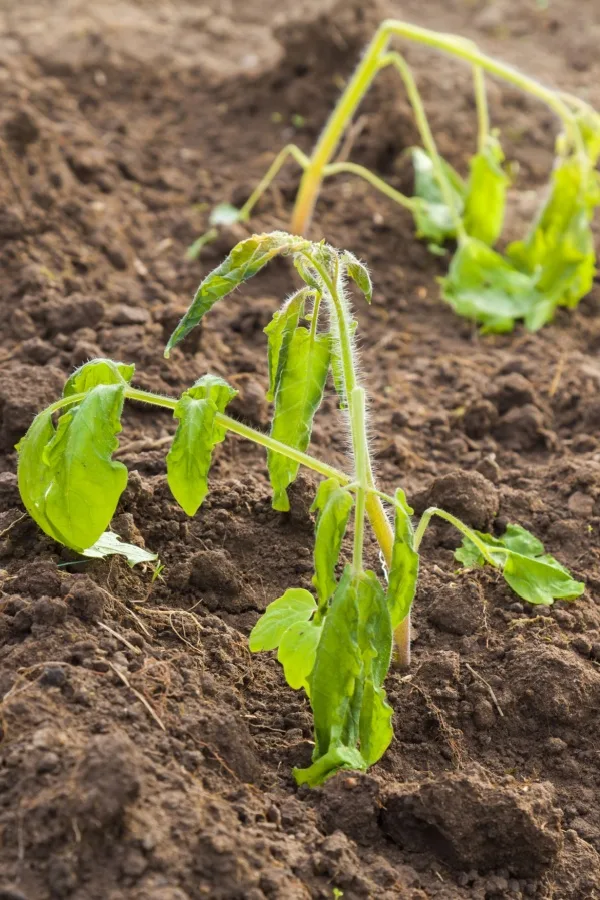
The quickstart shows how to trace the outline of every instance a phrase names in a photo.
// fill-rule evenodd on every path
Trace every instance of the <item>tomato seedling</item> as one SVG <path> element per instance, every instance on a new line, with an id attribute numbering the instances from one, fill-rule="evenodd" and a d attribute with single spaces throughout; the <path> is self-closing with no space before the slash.
<path id="1" fill-rule="evenodd" d="M 599 174 L 594 170 L 600 151 L 600 116 L 592 107 L 572 95 L 548 89 L 535 80 L 481 52 L 474 43 L 458 36 L 440 33 L 394 20 L 382 22 L 341 96 L 310 157 L 293 144 L 284 147 L 244 206 L 238 212 L 228 203 L 216 207 L 211 216 L 211 230 L 190 249 L 193 258 L 207 240 L 217 235 L 219 225 L 248 219 L 254 206 L 290 156 L 304 170 L 291 221 L 291 232 L 306 234 L 324 178 L 340 174 L 355 174 L 413 214 L 417 236 L 426 239 L 433 252 L 443 255 L 445 241 L 456 241 L 457 247 L 446 277 L 440 279 L 442 297 L 459 314 L 481 324 L 485 332 L 511 331 L 517 320 L 523 320 L 528 330 L 535 331 L 552 319 L 558 306 L 574 307 L 591 288 L 596 267 L 591 221 L 600 199 Z M 558 116 L 563 129 L 556 143 L 557 153 L 548 191 L 524 239 L 508 245 L 504 254 L 492 249 L 501 236 L 509 177 L 503 167 L 504 157 L 497 134 L 490 126 L 484 72 L 497 77 L 545 103 Z M 415 173 L 415 196 L 407 197 L 364 166 L 334 157 L 345 130 L 377 74 L 388 66 L 396 70 L 404 83 L 423 145 L 412 150 Z M 440 157 L 412 71 L 400 53 L 388 50 L 391 38 L 401 37 L 446 53 L 472 66 L 478 122 L 478 141 L 466 181 Z"/>
<path id="2" fill-rule="evenodd" d="M 127 481 L 126 468 L 113 458 L 124 400 L 140 401 L 172 411 L 178 425 L 166 460 L 167 480 L 174 497 L 188 515 L 195 515 L 206 494 L 213 448 L 231 432 L 265 447 L 275 510 L 289 510 L 288 490 L 302 464 L 323 477 L 315 496 L 314 592 L 293 586 L 268 606 L 249 636 L 252 651 L 276 650 L 290 687 L 306 691 L 314 714 L 315 744 L 312 766 L 294 771 L 297 782 L 317 785 L 340 768 L 366 769 L 380 758 L 392 740 L 392 713 L 383 686 L 392 658 L 392 639 L 396 639 L 398 663 L 407 667 L 410 659 L 410 612 L 416 589 L 421 538 L 433 514 L 455 525 L 465 538 L 456 558 L 470 567 L 486 563 L 499 569 L 513 589 L 530 603 L 551 604 L 555 598 L 575 598 L 585 589 L 527 531 L 512 525 L 501 539 L 473 531 L 450 514 L 433 507 L 424 513 L 415 531 L 403 490 L 391 496 L 377 489 L 367 434 L 365 392 L 359 377 L 355 339 L 356 326 L 344 283 L 350 278 L 370 303 L 373 288 L 365 265 L 350 253 L 278 231 L 243 240 L 201 284 L 190 307 L 167 343 L 166 356 L 200 321 L 213 305 L 262 269 L 274 256 L 290 256 L 304 285 L 287 300 L 265 329 L 268 339 L 268 397 L 273 403 L 273 419 L 269 436 L 228 417 L 226 407 L 237 392 L 218 376 L 206 374 L 176 400 L 132 387 L 133 366 L 107 360 L 93 360 L 76 371 L 66 382 L 62 398 L 38 415 L 19 445 L 18 481 L 23 501 L 31 516 L 50 537 L 76 550 L 114 548 L 105 533 Z M 307 454 L 314 417 L 330 374 L 351 436 L 352 468 L 347 473 Z M 381 577 L 365 567 L 364 546 L 369 521 L 387 566 Z M 339 575 L 343 543 L 352 516 L 352 554 Z"/>

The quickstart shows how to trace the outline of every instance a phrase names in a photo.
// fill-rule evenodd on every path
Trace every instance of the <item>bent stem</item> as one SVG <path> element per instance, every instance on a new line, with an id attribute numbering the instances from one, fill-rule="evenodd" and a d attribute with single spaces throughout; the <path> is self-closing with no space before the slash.
<path id="1" fill-rule="evenodd" d="M 369 44 L 362 59 L 342 94 L 319 139 L 304 171 L 292 216 L 291 229 L 295 234 L 304 234 L 309 227 L 320 186 L 343 134 L 360 103 L 382 65 L 390 39 L 396 35 L 441 51 L 467 62 L 475 68 L 476 92 L 480 119 L 479 136 L 488 128 L 485 124 L 487 105 L 483 108 L 482 77 L 476 73 L 485 71 L 502 79 L 543 102 L 552 109 L 562 122 L 583 162 L 586 158 L 584 143 L 572 110 L 559 94 L 513 68 L 486 55 L 474 44 L 459 38 L 391 19 L 382 22 Z M 408 70 L 408 66 L 399 54 L 388 54 L 386 64 L 393 64 L 398 68 L 398 58 Z M 439 185 L 443 191 L 443 179 Z"/>

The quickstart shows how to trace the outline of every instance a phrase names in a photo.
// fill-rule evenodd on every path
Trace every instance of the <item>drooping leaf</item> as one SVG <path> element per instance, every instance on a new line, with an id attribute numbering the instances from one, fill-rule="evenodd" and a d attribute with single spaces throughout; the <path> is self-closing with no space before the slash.
<path id="1" fill-rule="evenodd" d="M 474 532 L 475 536 L 489 548 L 489 553 L 495 565 L 502 570 L 505 580 L 521 598 L 532 604 L 550 605 L 557 599 L 574 599 L 584 591 L 586 585 L 573 579 L 567 569 L 549 554 L 544 554 L 543 544 L 528 531 L 517 525 L 509 525 L 501 539 L 481 532 Z M 465 536 L 461 546 L 455 552 L 455 558 L 467 567 L 484 566 L 485 560 L 481 552 L 470 538 Z"/>
<path id="2" fill-rule="evenodd" d="M 106 385 L 101 384 L 89 390 L 81 402 L 61 415 L 56 431 L 42 451 L 42 460 L 50 471 L 43 474 L 46 485 L 43 502 L 43 512 L 52 529 L 51 535 L 73 549 L 80 551 L 92 546 L 106 529 L 114 513 L 120 496 L 127 484 L 127 468 L 111 458 L 118 445 L 116 436 L 121 430 L 120 418 L 122 410 L 124 386 L 120 384 Z M 44 523 L 36 519 L 42 528 Z"/>
<path id="3" fill-rule="evenodd" d="M 153 562 L 158 559 L 158 555 L 132 544 L 121 541 L 119 535 L 110 531 L 106 531 L 100 536 L 94 545 L 82 551 L 82 555 L 93 558 L 105 558 L 111 555 L 121 555 L 126 557 L 128 564 L 132 567 L 137 564 Z"/>
<path id="4" fill-rule="evenodd" d="M 509 179 L 502 166 L 504 155 L 497 137 L 490 134 L 487 138 L 483 149 L 472 158 L 470 165 L 470 176 L 467 184 L 463 222 L 467 233 L 471 236 L 490 246 L 494 245 L 501 233 L 503 227 L 506 195 Z"/>
<path id="5" fill-rule="evenodd" d="M 525 239 L 510 244 L 506 253 L 518 269 L 534 278 L 540 299 L 526 318 L 526 324 L 530 331 L 536 331 L 552 318 L 558 306 L 574 307 L 591 288 L 595 272 L 595 258 L 594 243 L 590 225 L 595 207 L 600 203 L 600 183 L 598 173 L 584 164 L 576 156 L 560 160 L 553 172 L 550 191 L 542 208 Z"/>
<path id="6" fill-rule="evenodd" d="M 379 760 L 391 742 L 393 735 L 391 723 L 393 712 L 386 699 L 383 683 L 390 664 L 392 649 L 392 622 L 386 596 L 379 582 L 373 572 L 365 572 L 358 585 L 359 629 L 359 642 L 364 669 L 363 673 L 364 683 L 360 712 L 359 727 L 360 753 L 369 767 Z"/>
<path id="7" fill-rule="evenodd" d="M 167 480 L 173 496 L 188 515 L 194 516 L 208 492 L 208 476 L 214 447 L 225 438 L 225 429 L 216 422 L 217 412 L 223 412 L 227 404 L 238 392 L 218 376 L 207 374 L 182 395 L 173 413 L 179 424 L 166 460 L 167 466 Z"/>
<path id="8" fill-rule="evenodd" d="M 365 769 L 380 758 L 392 739 L 391 710 L 385 699 L 382 684 L 390 662 L 392 636 L 390 615 L 384 593 L 373 572 L 354 573 L 347 567 L 337 587 L 329 610 L 326 615 L 313 669 L 309 679 L 311 704 L 314 716 L 315 746 L 312 765 L 306 769 L 294 769 L 294 776 L 299 784 L 318 785 L 341 768 Z"/>
<path id="9" fill-rule="evenodd" d="M 325 606 L 335 590 L 336 582 L 335 571 L 353 502 L 352 494 L 348 490 L 341 488 L 336 479 L 329 479 L 320 483 L 311 511 L 318 511 L 315 538 L 314 552 L 315 574 L 312 579 L 316 589 L 320 606 Z"/>
<path id="10" fill-rule="evenodd" d="M 582 594 L 585 588 L 584 583 L 576 581 L 571 577 L 569 572 L 563 567 L 550 555 L 532 559 L 517 553 L 510 552 L 503 569 L 504 578 L 513 590 L 523 599 L 532 604 L 552 605 L 553 601 L 559 599 L 574 599 Z"/>
<path id="11" fill-rule="evenodd" d="M 281 597 L 269 604 L 266 610 L 252 629 L 249 640 L 249 647 L 252 652 L 264 651 L 276 649 L 288 628 L 295 623 L 307 623 L 317 609 L 316 601 L 310 592 L 301 588 L 289 588 Z"/>
<path id="12" fill-rule="evenodd" d="M 130 384 L 136 367 L 132 364 L 125 364 L 108 359 L 98 358 L 85 363 L 70 376 L 63 389 L 63 398 L 86 392 L 100 384 Z"/>
<path id="13" fill-rule="evenodd" d="M 485 332 L 503 332 L 512 330 L 517 319 L 526 318 L 539 300 L 539 294 L 535 286 L 535 278 L 519 271 L 498 253 L 477 239 L 470 237 L 461 242 L 451 262 L 448 275 L 440 280 L 443 297 L 458 314 L 482 325 Z"/>
<path id="14" fill-rule="evenodd" d="M 225 260 L 202 281 L 188 310 L 171 336 L 165 349 L 165 357 L 169 356 L 171 350 L 196 326 L 215 303 L 235 289 L 238 285 L 254 276 L 273 258 L 278 255 L 294 253 L 310 245 L 305 239 L 282 232 L 273 232 L 269 234 L 255 235 L 237 244 Z"/>
<path id="15" fill-rule="evenodd" d="M 268 337 L 268 354 L 269 388 L 266 396 L 270 403 L 274 400 L 278 376 L 280 357 L 284 360 L 287 358 L 290 342 L 303 312 L 305 301 L 311 292 L 307 287 L 297 292 L 285 303 L 281 309 L 275 312 L 271 321 L 265 328 L 264 332 Z"/>
<path id="16" fill-rule="evenodd" d="M 47 409 L 37 415 L 26 434 L 17 445 L 18 458 L 17 477 L 21 498 L 28 513 L 44 532 L 55 540 L 62 542 L 61 536 L 56 533 L 45 512 L 45 497 L 52 480 L 52 472 L 44 460 L 44 451 L 55 435 L 55 429 L 52 422 L 52 413 Z"/>
<path id="17" fill-rule="evenodd" d="M 323 289 L 316 271 L 305 257 L 298 255 L 294 257 L 294 265 L 300 276 L 307 286 L 318 292 L 319 292 Z"/>
<path id="18" fill-rule="evenodd" d="M 415 595 L 419 566 L 419 555 L 414 549 L 414 533 L 410 517 L 413 511 L 406 502 L 406 498 L 403 490 L 397 489 L 395 497 L 395 509 L 394 540 L 391 565 L 389 574 L 387 600 L 390 612 L 392 626 L 394 630 L 410 611 Z"/>
<path id="19" fill-rule="evenodd" d="M 317 784 L 340 766 L 338 761 L 330 771 L 322 772 L 323 763 L 315 767 L 321 757 L 327 757 L 331 750 L 335 750 L 337 759 L 341 746 L 355 752 L 359 736 L 359 719 L 360 707 L 356 710 L 355 694 L 362 689 L 361 681 L 362 663 L 358 638 L 359 617 L 358 610 L 358 596 L 351 570 L 347 567 L 338 585 L 324 623 L 314 666 L 309 680 L 315 732 L 315 746 L 313 754 L 313 765 L 305 770 L 293 770 L 298 783 Z M 360 754 L 356 752 L 356 768 L 365 769 L 366 765 Z"/>
<path id="20" fill-rule="evenodd" d="M 415 175 L 414 189 L 416 198 L 420 201 L 415 207 L 414 214 L 418 237 L 431 241 L 434 246 L 443 244 L 445 240 L 456 237 L 456 219 L 454 213 L 447 205 L 437 179 L 430 155 L 423 148 L 413 147 L 411 152 Z M 466 190 L 464 182 L 454 168 L 442 159 L 442 167 L 456 214 L 462 216 Z"/>
<path id="21" fill-rule="evenodd" d="M 305 328 L 300 326 L 295 329 L 284 356 L 284 345 L 280 348 L 275 399 L 275 406 L 271 432 L 273 438 L 302 451 L 306 450 L 309 444 L 314 416 L 321 402 L 328 372 L 330 356 L 330 337 L 326 334 L 312 334 Z M 269 451 L 267 457 L 270 480 L 274 491 L 273 508 L 282 511 L 289 511 L 289 501 L 286 488 L 296 479 L 299 464 L 273 451 Z"/>
<path id="22" fill-rule="evenodd" d="M 371 279 L 366 265 L 349 251 L 345 251 L 342 255 L 342 261 L 346 266 L 346 270 L 348 275 L 364 295 L 367 303 L 371 303 L 373 291 Z"/>

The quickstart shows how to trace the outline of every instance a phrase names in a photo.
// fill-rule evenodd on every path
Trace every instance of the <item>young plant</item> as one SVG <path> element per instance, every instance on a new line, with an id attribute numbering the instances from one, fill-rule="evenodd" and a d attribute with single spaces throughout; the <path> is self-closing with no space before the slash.
<path id="1" fill-rule="evenodd" d="M 304 285 L 285 302 L 267 327 L 269 388 L 274 413 L 268 437 L 226 415 L 226 407 L 236 392 L 220 376 L 205 375 L 176 400 L 132 387 L 133 367 L 108 360 L 94 360 L 81 367 L 67 380 L 62 398 L 38 415 L 19 445 L 18 482 L 25 507 L 42 529 L 56 540 L 80 552 L 106 547 L 108 526 L 127 481 L 126 467 L 113 459 L 124 399 L 143 402 L 171 410 L 178 424 L 166 462 L 168 484 L 177 502 L 193 516 L 206 496 L 213 448 L 231 432 L 265 447 L 275 510 L 289 510 L 287 491 L 302 464 L 323 477 L 315 496 L 314 592 L 294 586 L 270 604 L 249 635 L 252 651 L 276 650 L 290 687 L 304 690 L 314 713 L 315 743 L 312 766 L 294 771 L 297 782 L 316 786 L 340 768 L 366 769 L 380 758 L 392 740 L 392 713 L 383 686 L 392 658 L 392 643 L 395 638 L 398 664 L 410 664 L 410 613 L 416 589 L 421 538 L 433 514 L 450 521 L 466 538 L 456 558 L 473 567 L 486 563 L 498 568 L 515 591 L 528 602 L 551 604 L 555 598 L 575 598 L 585 588 L 544 551 L 539 541 L 515 525 L 501 539 L 479 534 L 445 511 L 429 508 L 414 531 L 409 507 L 400 488 L 393 497 L 378 490 L 373 471 L 366 424 L 366 398 L 358 372 L 354 320 L 344 284 L 349 277 L 370 302 L 372 287 L 366 267 L 352 254 L 281 232 L 250 237 L 237 245 L 223 263 L 203 280 L 189 309 L 167 344 L 166 357 L 218 301 L 258 272 L 275 256 L 290 256 Z M 351 439 L 352 466 L 346 473 L 307 454 L 314 416 L 321 402 L 328 375 L 332 378 Z M 369 522 L 386 563 L 382 578 L 366 567 L 364 545 Z M 339 574 L 344 539 L 351 523 L 352 553 Z"/>
<path id="2" fill-rule="evenodd" d="M 418 236 L 426 239 L 432 252 L 444 254 L 443 243 L 456 240 L 457 248 L 446 277 L 441 279 L 442 297 L 461 315 L 474 320 L 491 332 L 510 331 L 521 318 L 532 332 L 551 320 L 558 306 L 574 307 L 591 288 L 595 267 L 594 244 L 590 225 L 595 208 L 600 202 L 599 177 L 594 168 L 600 151 L 600 116 L 588 105 L 573 96 L 548 89 L 527 76 L 481 52 L 473 42 L 390 19 L 381 23 L 341 96 L 310 157 L 294 145 L 284 147 L 242 209 L 237 211 L 229 204 L 221 204 L 211 213 L 211 230 L 190 249 L 193 258 L 205 243 L 217 234 L 219 224 L 247 220 L 255 204 L 290 156 L 304 169 L 290 228 L 296 234 L 307 233 L 323 179 L 338 174 L 354 174 L 364 179 L 393 201 L 412 211 Z M 497 135 L 490 127 L 484 76 L 486 71 L 547 104 L 560 119 L 563 130 L 557 141 L 557 155 L 547 197 L 523 241 L 511 244 L 504 255 L 492 249 L 501 236 L 509 177 L 503 167 L 504 156 Z M 415 195 L 408 198 L 362 165 L 333 158 L 346 128 L 378 72 L 390 66 L 401 75 L 424 147 L 412 149 L 415 176 Z M 466 181 L 439 155 L 412 71 L 400 53 L 387 49 L 393 37 L 401 37 L 440 50 L 472 66 L 478 121 L 478 142 Z"/>

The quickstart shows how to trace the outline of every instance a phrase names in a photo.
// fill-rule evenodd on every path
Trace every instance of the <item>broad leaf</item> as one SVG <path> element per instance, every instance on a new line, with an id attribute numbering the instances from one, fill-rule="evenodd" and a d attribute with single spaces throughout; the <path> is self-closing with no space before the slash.
<path id="1" fill-rule="evenodd" d="M 502 167 L 504 156 L 498 139 L 493 135 L 488 135 L 483 149 L 472 158 L 470 165 L 470 175 L 467 186 L 463 221 L 467 234 L 492 247 L 499 237 L 503 226 L 506 195 L 509 179 Z"/>
<path id="2" fill-rule="evenodd" d="M 540 300 L 526 319 L 526 326 L 533 332 L 551 320 L 558 306 L 574 307 L 591 288 L 595 272 L 595 258 L 594 243 L 590 225 L 594 210 L 600 201 L 599 175 L 594 171 L 581 164 L 577 156 L 560 161 L 553 172 L 550 192 L 537 218 L 524 241 L 515 242 L 508 247 L 508 256 L 519 270 L 535 278 Z"/>
<path id="3" fill-rule="evenodd" d="M 306 450 L 309 444 L 314 416 L 321 402 L 328 372 L 330 356 L 330 337 L 326 334 L 313 335 L 305 328 L 301 326 L 294 331 L 285 355 L 283 343 L 279 356 L 274 415 L 270 435 L 277 440 L 302 451 Z M 300 464 L 272 451 L 268 451 L 268 465 L 270 480 L 274 491 L 273 508 L 282 511 L 290 510 L 286 489 L 295 480 Z"/>
<path id="4" fill-rule="evenodd" d="M 287 357 L 290 343 L 300 318 L 303 313 L 305 300 L 313 292 L 306 288 L 300 290 L 287 301 L 280 310 L 275 312 L 271 321 L 265 328 L 264 332 L 268 338 L 268 355 L 269 387 L 266 397 L 271 403 L 274 399 L 278 377 L 280 359 L 284 361 Z"/>
<path id="5" fill-rule="evenodd" d="M 101 384 L 119 384 L 124 385 L 130 383 L 135 371 L 135 366 L 113 361 L 109 359 L 98 358 L 85 363 L 70 376 L 63 389 L 63 398 L 86 392 Z"/>
<path id="6" fill-rule="evenodd" d="M 21 439 L 16 448 L 18 452 L 18 465 L 17 469 L 18 485 L 22 501 L 28 513 L 44 532 L 55 540 L 62 542 L 62 538 L 54 529 L 46 514 L 45 507 L 45 498 L 52 480 L 52 472 L 43 458 L 45 449 L 55 435 L 55 429 L 52 422 L 52 414 L 48 409 L 37 415 L 25 436 Z"/>
<path id="7" fill-rule="evenodd" d="M 171 448 L 167 456 L 167 480 L 173 496 L 188 515 L 194 516 L 208 492 L 208 477 L 214 446 L 225 438 L 225 429 L 216 422 L 217 412 L 223 412 L 227 404 L 237 393 L 227 382 L 217 376 L 209 374 L 200 379 L 194 386 L 183 394 L 176 406 L 173 415 L 179 422 Z"/>
<path id="8" fill-rule="evenodd" d="M 395 511 L 394 540 L 391 565 L 389 575 L 387 597 L 393 630 L 409 613 L 413 602 L 416 589 L 419 566 L 419 555 L 414 549 L 414 534 L 410 517 L 413 511 L 407 504 L 404 492 L 398 488 L 395 497 Z"/>
<path id="9" fill-rule="evenodd" d="M 335 479 L 329 479 L 320 483 L 311 511 L 318 511 L 315 538 L 314 554 L 315 572 L 313 583 L 317 591 L 320 606 L 325 606 L 335 590 L 336 586 L 335 568 L 337 564 L 351 509 L 354 501 L 351 493 L 341 487 Z"/>
<path id="10" fill-rule="evenodd" d="M 499 254 L 475 238 L 466 238 L 460 245 L 452 260 L 447 277 L 440 279 L 443 297 L 458 314 L 481 324 L 485 332 L 503 332 L 512 330 L 516 320 L 527 317 L 539 299 L 534 278 L 518 270 Z"/>
<path id="11" fill-rule="evenodd" d="M 414 210 L 414 214 L 418 237 L 427 239 L 435 245 L 443 244 L 445 240 L 456 237 L 456 220 L 452 210 L 446 204 L 436 176 L 430 155 L 423 149 L 414 146 L 411 151 L 415 175 L 414 189 L 416 198 L 420 201 Z M 464 182 L 454 168 L 442 159 L 442 167 L 453 202 L 454 209 L 457 215 L 461 217 L 464 208 L 465 188 Z"/>
<path id="12" fill-rule="evenodd" d="M 92 546 L 106 529 L 115 511 L 119 498 L 127 483 L 127 469 L 122 463 L 112 460 L 112 455 L 119 445 L 116 436 L 121 430 L 120 418 L 123 405 L 124 385 L 99 385 L 89 390 L 79 405 L 69 409 L 60 417 L 56 431 L 42 452 L 42 461 L 50 471 L 43 474 L 47 485 L 43 502 L 43 512 L 52 529 L 51 536 L 56 536 L 66 545 L 80 551 Z"/>
<path id="13" fill-rule="evenodd" d="M 289 588 L 281 597 L 269 604 L 266 610 L 252 629 L 249 640 L 249 647 L 252 652 L 274 650 L 279 646 L 287 630 L 294 625 L 307 624 L 317 609 L 317 605 L 314 598 L 310 592 L 301 588 Z"/>
<path id="14" fill-rule="evenodd" d="M 346 266 L 347 273 L 351 280 L 355 283 L 366 299 L 367 303 L 371 303 L 373 292 L 371 279 L 366 265 L 350 252 L 346 250 L 342 255 L 342 261 Z"/>
<path id="15" fill-rule="evenodd" d="M 373 572 L 365 572 L 358 585 L 359 624 L 359 642 L 363 664 L 363 677 L 364 683 L 361 701 L 359 724 L 359 734 L 360 750 L 367 766 L 374 764 L 383 754 L 394 736 L 391 723 L 393 712 L 386 700 L 386 696 L 382 686 L 390 664 L 392 649 L 392 623 L 386 595 Z"/>
<path id="16" fill-rule="evenodd" d="M 509 525 L 501 538 L 495 538 L 490 535 L 478 532 L 473 532 L 489 549 L 490 554 L 496 566 L 502 570 L 505 580 L 520 597 L 530 603 L 538 605 L 550 605 L 557 599 L 574 599 L 584 591 L 586 585 L 573 579 L 567 569 L 549 554 L 544 554 L 543 544 L 528 531 L 517 525 Z M 462 546 L 455 551 L 455 558 L 467 567 L 482 566 L 485 562 L 483 555 L 470 538 L 464 536 Z"/>
<path id="17" fill-rule="evenodd" d="M 113 532 L 109 531 L 103 533 L 93 546 L 83 551 L 82 555 L 93 558 L 105 558 L 111 555 L 121 555 L 126 557 L 128 564 L 132 567 L 137 564 L 154 562 L 158 559 L 158 555 L 132 544 L 121 541 L 119 536 Z"/>
<path id="18" fill-rule="evenodd" d="M 316 624 L 314 620 L 306 622 L 295 622 L 284 633 L 279 644 L 277 659 L 282 664 L 286 680 L 290 687 L 297 690 L 303 687 L 310 698 L 309 677 L 313 668 L 322 631 L 322 624 Z"/>
<path id="19" fill-rule="evenodd" d="M 348 566 L 338 585 L 324 623 L 313 669 L 309 679 L 311 704 L 314 716 L 315 746 L 312 765 L 306 769 L 294 769 L 296 782 L 313 786 L 321 783 L 341 768 L 365 769 L 380 758 L 392 739 L 391 709 L 385 700 L 382 684 L 390 662 L 392 637 L 391 622 L 385 595 L 374 574 L 368 571 L 355 576 Z"/>
<path id="20" fill-rule="evenodd" d="M 282 232 L 273 232 L 269 234 L 255 235 L 239 243 L 221 264 L 202 281 L 188 310 L 171 336 L 165 349 L 165 357 L 169 356 L 170 352 L 201 320 L 217 301 L 233 291 L 236 287 L 256 274 L 273 258 L 278 255 L 294 253 L 310 245 L 305 239 Z"/>

